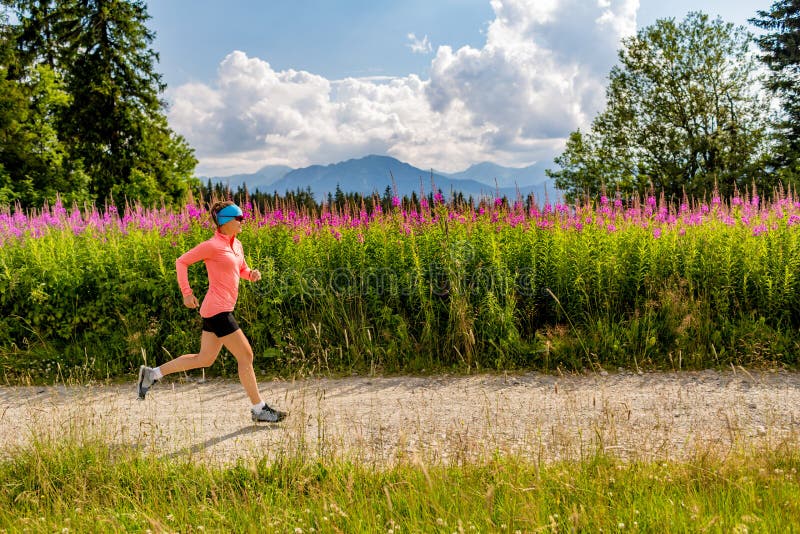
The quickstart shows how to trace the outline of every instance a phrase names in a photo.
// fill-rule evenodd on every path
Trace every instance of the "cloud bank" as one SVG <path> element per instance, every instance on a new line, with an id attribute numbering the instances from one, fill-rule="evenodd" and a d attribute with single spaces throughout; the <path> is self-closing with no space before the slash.
<path id="1" fill-rule="evenodd" d="M 222 175 L 254 171 L 267 164 L 283 164 L 296 167 L 317 163 L 330 163 L 374 153 L 391 155 L 419 167 L 455 171 L 484 160 L 510 166 L 520 166 L 551 159 L 562 149 L 566 136 L 577 127 L 586 127 L 604 104 L 606 80 L 622 38 L 635 33 L 637 0 L 490 0 L 496 18 L 489 24 L 483 48 L 439 46 L 431 62 L 428 80 L 413 74 L 405 77 L 327 79 L 309 72 L 291 70 L 275 71 L 267 61 L 233 50 L 220 64 L 216 81 L 210 85 L 194 83 L 182 85 L 168 92 L 170 125 L 196 148 L 200 175 Z"/>

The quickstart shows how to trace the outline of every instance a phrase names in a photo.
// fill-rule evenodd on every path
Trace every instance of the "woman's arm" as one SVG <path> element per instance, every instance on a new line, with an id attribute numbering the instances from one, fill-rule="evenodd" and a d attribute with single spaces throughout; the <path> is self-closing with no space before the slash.
<path id="1" fill-rule="evenodd" d="M 206 259 L 209 255 L 212 245 L 208 240 L 199 244 L 179 257 L 176 261 L 176 270 L 178 283 L 182 294 L 185 299 L 193 294 L 188 278 L 188 267 L 197 262 Z"/>
<path id="2" fill-rule="evenodd" d="M 248 266 L 243 256 L 240 266 L 240 277 L 253 282 L 258 282 L 261 278 L 261 273 L 257 270 L 251 270 Z"/>
<path id="3" fill-rule="evenodd" d="M 251 270 L 247 264 L 246 260 L 244 258 L 243 250 L 239 244 L 240 248 L 239 249 L 242 259 L 240 265 L 239 272 L 240 278 L 243 278 L 252 282 L 258 282 L 261 278 L 261 273 L 257 270 Z"/>

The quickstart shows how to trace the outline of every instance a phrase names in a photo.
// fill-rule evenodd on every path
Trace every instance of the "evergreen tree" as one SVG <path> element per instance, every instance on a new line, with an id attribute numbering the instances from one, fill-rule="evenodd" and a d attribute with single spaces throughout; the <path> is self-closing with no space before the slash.
<path id="1" fill-rule="evenodd" d="M 155 35 L 144 25 L 149 17 L 141 0 L 62 0 L 65 5 L 62 34 L 66 40 L 65 57 L 72 63 L 67 75 L 68 91 L 74 98 L 62 117 L 62 129 L 71 141 L 75 157 L 82 160 L 92 179 L 92 191 L 99 200 L 106 200 L 110 194 L 124 195 L 147 202 L 162 200 L 178 200 L 187 189 L 196 162 L 190 149 L 182 138 L 171 132 L 162 113 L 165 105 L 158 96 L 166 88 L 154 68 L 159 56 L 149 47 Z"/>
<path id="2" fill-rule="evenodd" d="M 758 17 L 750 20 L 755 26 L 768 31 L 757 40 L 763 53 L 762 59 L 772 73 L 766 86 L 780 98 L 784 113 L 777 122 L 776 127 L 778 142 L 774 164 L 785 183 L 797 183 L 800 179 L 800 0 L 779 0 L 773 3 L 769 11 L 758 11 Z"/>
<path id="3" fill-rule="evenodd" d="M 345 196 L 339 184 L 337 182 L 336 188 L 334 194 L 333 201 L 335 205 L 338 210 L 342 210 L 345 206 L 346 200 Z"/>
<path id="4" fill-rule="evenodd" d="M 14 34 L 16 65 L 10 73 L 26 90 L 30 108 L 25 124 L 47 153 L 45 169 L 51 175 L 49 184 L 38 183 L 39 170 L 5 168 L 14 180 L 28 180 L 36 194 L 28 200 L 46 199 L 56 191 L 76 197 L 86 196 L 102 202 L 112 196 L 139 200 L 145 203 L 178 201 L 198 184 L 193 176 L 196 159 L 186 141 L 169 128 L 165 115 L 165 103 L 159 98 L 165 87 L 154 68 L 159 56 L 150 48 L 154 35 L 145 25 L 149 17 L 143 0 L 2 0 L 3 4 L 13 8 L 18 22 Z"/>
<path id="5" fill-rule="evenodd" d="M 22 25 L 11 26 L 4 21 L 0 45 L 0 126 L 0 165 L 3 169 L 0 175 L 0 203 L 20 202 L 23 206 L 40 205 L 45 201 L 54 202 L 58 194 L 66 202 L 89 200 L 88 179 L 79 162 L 72 162 L 56 128 L 56 118 L 69 102 L 62 78 L 48 62 L 32 60 L 19 45 L 26 30 Z"/>

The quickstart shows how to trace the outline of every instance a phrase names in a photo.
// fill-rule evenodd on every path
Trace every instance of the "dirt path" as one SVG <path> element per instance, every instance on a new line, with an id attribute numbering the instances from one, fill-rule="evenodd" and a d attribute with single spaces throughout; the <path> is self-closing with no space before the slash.
<path id="1" fill-rule="evenodd" d="M 244 457 L 273 457 L 283 454 L 342 455 L 361 461 L 383 463 L 416 456 L 426 461 L 454 461 L 502 452 L 516 452 L 544 461 L 593 453 L 599 447 L 625 457 L 643 459 L 681 458 L 709 448 L 723 453 L 736 446 L 776 446 L 784 442 L 800 444 L 800 373 L 776 372 L 702 372 L 553 376 L 534 373 L 510 376 L 347 378 L 261 383 L 266 401 L 291 412 L 288 420 L 278 425 L 253 425 L 249 418 L 249 404 L 239 383 L 227 381 L 173 381 L 155 386 L 145 401 L 137 401 L 133 384 L 121 385 L 30 387 L 0 387 L 0 455 L 7 455 L 34 439 L 99 436 L 119 446 L 142 448 L 161 457 L 185 457 L 228 463 Z"/>

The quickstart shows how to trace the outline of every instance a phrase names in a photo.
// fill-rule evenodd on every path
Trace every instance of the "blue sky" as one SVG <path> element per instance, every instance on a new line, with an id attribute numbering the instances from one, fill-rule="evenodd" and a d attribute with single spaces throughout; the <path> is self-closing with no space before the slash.
<path id="1" fill-rule="evenodd" d="M 325 164 L 373 153 L 391 155 L 420 167 L 456 171 L 483 160 L 517 167 L 554 158 L 573 129 L 588 126 L 604 102 L 605 82 L 621 38 L 663 17 L 683 18 L 689 10 L 699 10 L 740 25 L 771 4 L 751 1 L 697 0 L 344 0 L 334 1 L 285 0 L 147 0 L 151 28 L 158 34 L 153 45 L 160 55 L 159 69 L 168 85 L 169 121 L 195 147 L 201 176 L 251 172 L 267 164 L 304 165 Z"/>

